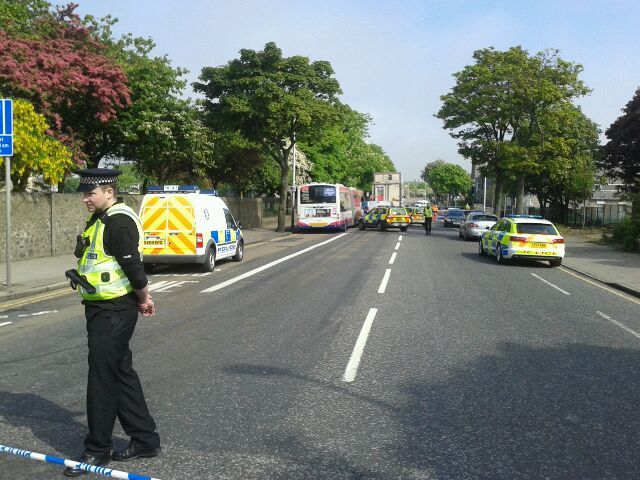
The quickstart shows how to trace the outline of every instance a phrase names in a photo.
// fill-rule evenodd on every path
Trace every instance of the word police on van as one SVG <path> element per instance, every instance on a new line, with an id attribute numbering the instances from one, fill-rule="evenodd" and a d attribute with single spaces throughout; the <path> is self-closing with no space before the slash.
<path id="1" fill-rule="evenodd" d="M 224 201 L 216 195 L 215 191 L 201 190 L 195 186 L 166 185 L 149 187 L 141 205 L 140 214 L 144 232 L 143 259 L 146 271 L 151 271 L 156 264 L 182 264 L 186 263 L 201 264 L 203 272 L 212 272 L 217 260 L 230 257 L 235 261 L 241 261 L 244 253 L 244 242 L 240 226 L 235 220 Z"/>

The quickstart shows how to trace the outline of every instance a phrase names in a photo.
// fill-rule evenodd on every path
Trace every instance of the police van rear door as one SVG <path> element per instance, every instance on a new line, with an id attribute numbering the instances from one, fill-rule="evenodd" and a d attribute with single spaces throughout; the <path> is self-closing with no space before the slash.
<path id="1" fill-rule="evenodd" d="M 146 197 L 141 210 L 144 233 L 144 255 L 196 255 L 195 213 L 193 203 L 189 195 L 175 194 L 153 194 Z"/>

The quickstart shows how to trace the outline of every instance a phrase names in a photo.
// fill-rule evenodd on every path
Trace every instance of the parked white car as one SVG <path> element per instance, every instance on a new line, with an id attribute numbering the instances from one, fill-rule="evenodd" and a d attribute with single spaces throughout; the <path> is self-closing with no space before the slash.
<path id="1" fill-rule="evenodd" d="M 479 238 L 482 232 L 490 230 L 493 225 L 498 222 L 498 216 L 487 214 L 480 212 L 470 212 L 459 225 L 459 237 L 462 238 L 466 241 L 472 238 Z"/>

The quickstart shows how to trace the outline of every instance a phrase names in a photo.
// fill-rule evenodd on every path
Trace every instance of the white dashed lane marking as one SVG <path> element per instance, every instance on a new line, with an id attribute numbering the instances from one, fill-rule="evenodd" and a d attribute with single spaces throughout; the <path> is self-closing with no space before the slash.
<path id="1" fill-rule="evenodd" d="M 364 350 L 373 321 L 377 313 L 377 308 L 371 308 L 366 318 L 346 368 L 342 380 L 345 382 L 353 382 L 356 376 L 358 367 Z"/>
<path id="2" fill-rule="evenodd" d="M 4 322 L 0 323 L 0 327 L 1 327 L 12 324 L 14 322 L 9 321 L 8 322 Z"/>
<path id="3" fill-rule="evenodd" d="M 639 333 L 635 331 L 618 321 L 603 313 L 599 311 L 596 311 L 597 314 L 606 319 L 610 322 L 619 327 L 638 338 L 640 338 L 640 333 Z"/>
<path id="4" fill-rule="evenodd" d="M 385 273 L 377 293 L 384 293 L 386 289 L 390 277 L 391 271 L 391 269 L 386 269 Z"/>
<path id="5" fill-rule="evenodd" d="M 570 293 L 564 290 L 550 282 L 537 275 L 533 273 L 531 273 L 531 275 L 537 278 L 546 284 L 552 287 L 557 290 L 566 295 L 571 295 Z"/>

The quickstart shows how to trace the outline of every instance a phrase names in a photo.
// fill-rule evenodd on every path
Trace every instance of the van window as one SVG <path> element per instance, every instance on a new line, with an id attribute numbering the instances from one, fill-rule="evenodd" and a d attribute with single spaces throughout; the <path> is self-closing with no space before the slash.
<path id="1" fill-rule="evenodd" d="M 224 212 L 227 228 L 228 229 L 230 229 L 235 230 L 237 227 L 232 215 L 231 214 L 229 210 L 225 209 L 224 208 Z"/>

